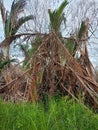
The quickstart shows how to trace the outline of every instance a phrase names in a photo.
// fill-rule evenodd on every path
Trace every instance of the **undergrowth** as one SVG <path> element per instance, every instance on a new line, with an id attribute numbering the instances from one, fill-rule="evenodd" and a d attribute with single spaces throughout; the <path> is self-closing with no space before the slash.
<path id="1" fill-rule="evenodd" d="M 4 101 L 0 100 L 0 130 L 98 130 L 98 114 L 94 114 L 92 111 L 85 107 L 81 104 L 77 103 L 73 100 L 70 100 L 66 98 L 62 98 L 64 99 L 55 100 L 53 99 L 49 100 L 48 104 L 45 109 L 45 107 L 42 102 L 38 103 L 19 103 L 15 104 L 7 102 L 2 102 Z"/>

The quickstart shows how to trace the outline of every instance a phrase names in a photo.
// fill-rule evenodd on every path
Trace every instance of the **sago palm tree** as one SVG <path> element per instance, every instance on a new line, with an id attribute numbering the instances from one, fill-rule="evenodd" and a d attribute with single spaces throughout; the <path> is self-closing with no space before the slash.
<path id="1" fill-rule="evenodd" d="M 33 17 L 32 15 L 24 16 L 21 17 L 18 15 L 24 11 L 24 8 L 26 4 L 26 0 L 14 0 L 12 3 L 10 12 L 6 11 L 3 3 L 3 0 L 0 0 L 0 7 L 2 19 L 4 28 L 4 31 L 5 39 L 12 36 L 16 34 L 19 28 L 26 22 L 34 18 Z M 9 39 L 11 40 L 8 40 L 6 47 L 6 55 L 8 59 L 9 57 L 9 53 L 10 45 L 14 39 L 12 38 Z"/>
<path id="2" fill-rule="evenodd" d="M 48 10 L 50 21 L 51 30 L 53 30 L 58 34 L 60 34 L 60 30 L 61 24 L 63 21 L 66 22 L 66 17 L 65 19 L 63 11 L 67 4 L 68 4 L 67 0 L 63 0 L 65 1 L 63 2 L 62 3 L 57 10 L 54 10 L 53 13 L 50 9 Z"/>

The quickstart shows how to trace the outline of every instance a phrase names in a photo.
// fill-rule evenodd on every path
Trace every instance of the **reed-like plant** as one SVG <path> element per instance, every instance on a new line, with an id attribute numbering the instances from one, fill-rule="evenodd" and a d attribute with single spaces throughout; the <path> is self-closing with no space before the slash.
<path id="1" fill-rule="evenodd" d="M 70 100 L 65 97 L 66 98 L 55 100 L 57 99 L 50 99 L 48 103 L 49 105 L 47 111 L 44 110 L 43 103 L 33 103 L 35 104 L 27 103 L 28 104 L 22 103 L 14 104 L 10 103 L 6 103 L 2 101 L 0 101 L 0 130 L 57 130 L 55 129 L 60 130 L 98 130 L 98 114 L 94 114 L 92 111 L 80 104 L 75 102 L 74 100 Z"/>

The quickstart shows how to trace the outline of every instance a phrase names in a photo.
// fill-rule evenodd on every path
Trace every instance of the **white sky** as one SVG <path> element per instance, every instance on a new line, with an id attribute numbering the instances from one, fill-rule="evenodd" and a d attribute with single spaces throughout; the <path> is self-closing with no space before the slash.
<path id="1" fill-rule="evenodd" d="M 2 23 L 1 14 L 0 15 L 0 40 L 1 42 L 4 36 L 3 31 L 3 27 Z M 9 10 L 10 7 L 13 0 L 4 0 L 4 4 L 7 10 Z"/>
<path id="2" fill-rule="evenodd" d="M 96 61 L 98 61 L 98 53 L 97 53 L 98 52 L 98 45 L 94 45 L 93 44 L 91 46 L 93 49 L 90 49 L 91 52 L 90 52 L 91 59 L 94 64 L 94 65 L 96 64 L 96 65 L 98 65 L 98 63 Z M 1 15 L 0 15 L 0 41 L 2 41 L 4 37 L 4 34 L 3 34 L 3 26 L 2 25 Z M 6 10 L 9 10 L 10 7 L 13 0 L 4 0 L 4 4 L 6 8 Z M 79 2 L 80 0 L 68 0 L 72 2 L 73 5 L 75 4 L 76 6 L 77 2 Z M 58 2 L 60 2 L 61 3 L 63 0 L 58 0 Z M 51 0 L 49 2 L 54 1 L 55 4 L 55 0 Z M 92 0 L 87 0 L 88 2 Z M 98 2 L 98 0 L 95 0 L 96 2 Z M 57 6 L 58 6 L 58 3 L 56 3 Z M 92 50 L 95 50 L 95 51 Z M 32 0 L 31 0 L 32 1 Z M 85 0 L 84 1 L 85 1 Z M 50 3 L 51 4 L 51 3 Z M 95 52 L 96 51 L 96 52 Z"/>

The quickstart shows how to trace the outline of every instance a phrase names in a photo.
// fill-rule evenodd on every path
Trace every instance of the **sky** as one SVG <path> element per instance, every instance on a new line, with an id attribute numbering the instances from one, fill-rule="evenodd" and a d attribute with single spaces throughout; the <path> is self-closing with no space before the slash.
<path id="1" fill-rule="evenodd" d="M 1 16 L 0 14 L 0 41 L 2 41 L 4 37 L 3 30 L 3 28 Z M 4 0 L 4 4 L 7 10 L 9 10 L 10 6 L 11 6 L 12 0 Z"/>
<path id="2" fill-rule="evenodd" d="M 98 58 L 98 45 L 96 44 L 91 44 L 88 46 L 89 50 L 89 55 L 92 62 L 94 66 L 98 66 L 98 62 L 97 64 Z M 4 39 L 3 28 L 1 16 L 0 14 L 0 42 Z M 9 10 L 10 7 L 13 0 L 4 0 L 4 4 L 7 10 Z M 73 5 L 75 1 L 76 3 L 74 4 L 78 3 L 79 0 L 68 0 L 73 2 L 72 3 Z M 58 3 L 56 3 L 56 6 L 58 6 Z M 98 2 L 98 0 L 94 0 L 97 2 Z M 54 2 L 55 4 L 55 0 L 53 0 Z M 92 0 L 87 0 L 90 1 Z M 61 0 L 57 0 L 59 1 Z M 33 0 L 31 0 L 31 1 L 32 1 Z M 43 0 L 41 0 L 41 1 L 42 1 Z M 52 0 L 50 0 L 50 1 L 51 1 Z M 17 48 L 16 47 L 16 49 L 17 49 Z M 13 52 L 13 49 L 12 50 Z"/>

